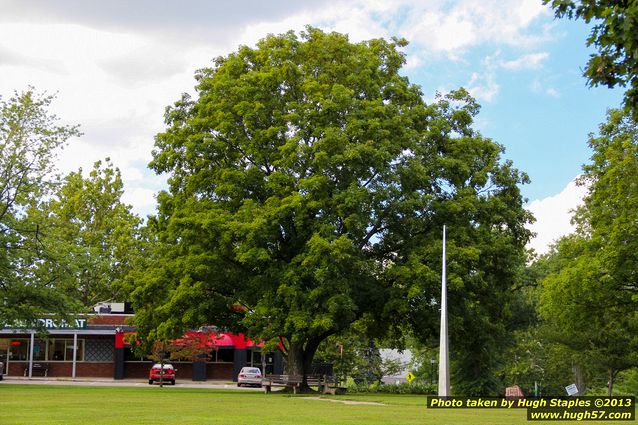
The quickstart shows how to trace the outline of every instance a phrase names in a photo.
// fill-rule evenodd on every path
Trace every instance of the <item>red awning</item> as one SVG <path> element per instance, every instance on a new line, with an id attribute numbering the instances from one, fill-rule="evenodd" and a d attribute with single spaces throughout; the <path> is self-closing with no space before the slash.
<path id="1" fill-rule="evenodd" d="M 185 333 L 184 337 L 173 341 L 173 343 L 179 345 L 183 344 L 196 343 L 203 347 L 231 347 L 239 349 L 245 348 L 248 346 L 256 346 L 250 339 L 245 338 L 243 334 L 238 335 L 230 333 L 204 332 L 190 331 Z M 263 346 L 262 342 L 259 346 Z"/>
<path id="2" fill-rule="evenodd" d="M 246 339 L 246 346 L 248 347 L 252 347 L 256 346 L 259 347 L 263 347 L 264 345 L 264 343 L 262 342 L 255 344 L 251 339 L 247 338 Z"/>
<path id="3" fill-rule="evenodd" d="M 213 339 L 215 347 L 234 347 L 235 345 L 233 339 L 230 334 L 222 333 L 218 333 L 220 334 L 214 334 L 210 337 Z"/>
<path id="4" fill-rule="evenodd" d="M 244 349 L 247 347 L 264 347 L 264 342 L 256 343 L 248 338 L 241 334 L 210 332 L 188 331 L 183 337 L 172 341 L 173 345 L 184 346 L 195 344 L 201 347 L 218 347 Z M 131 339 L 131 335 L 135 335 L 135 332 L 127 332 L 116 335 L 116 347 L 120 342 L 128 345 Z"/>

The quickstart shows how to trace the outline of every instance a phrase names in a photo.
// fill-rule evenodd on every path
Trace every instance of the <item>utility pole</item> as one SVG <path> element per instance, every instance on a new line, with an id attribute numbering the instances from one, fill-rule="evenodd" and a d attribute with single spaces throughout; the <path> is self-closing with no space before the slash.
<path id="1" fill-rule="evenodd" d="M 448 331 L 447 291 L 446 284 L 446 227 L 444 224 L 443 229 L 442 271 L 441 307 L 440 339 L 439 362 L 439 366 L 438 397 L 446 397 L 450 395 L 449 362 Z"/>

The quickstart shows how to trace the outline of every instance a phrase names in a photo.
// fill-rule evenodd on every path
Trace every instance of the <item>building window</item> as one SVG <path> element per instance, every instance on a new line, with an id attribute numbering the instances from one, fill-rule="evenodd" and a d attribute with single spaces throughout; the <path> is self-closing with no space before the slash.
<path id="1" fill-rule="evenodd" d="M 215 351 L 217 355 L 215 361 L 218 362 L 233 362 L 234 360 L 234 354 L 235 356 L 234 348 L 219 348 Z"/>
<path id="2" fill-rule="evenodd" d="M 46 360 L 46 341 L 44 341 L 36 339 L 34 342 L 33 355 L 34 362 L 35 361 L 42 361 Z"/>
<path id="3" fill-rule="evenodd" d="M 69 362 L 73 361 L 73 339 L 51 339 L 45 340 L 35 339 L 33 351 L 33 361 L 65 361 Z M 13 361 L 29 361 L 29 353 L 30 339 L 11 339 L 9 343 L 9 353 L 8 358 Z M 84 361 L 85 354 L 85 341 L 78 338 L 77 361 Z"/>
<path id="4" fill-rule="evenodd" d="M 9 360 L 24 361 L 28 360 L 28 356 L 29 340 L 27 339 L 11 339 L 9 347 Z"/>
<path id="5" fill-rule="evenodd" d="M 47 361 L 73 361 L 73 339 L 49 339 L 47 346 Z M 84 361 L 85 355 L 84 356 L 85 341 L 82 339 L 78 339 L 77 356 L 76 361 Z"/>
<path id="6" fill-rule="evenodd" d="M 251 351 L 251 360 L 250 365 L 254 367 L 259 367 L 261 370 L 262 362 L 261 351 Z"/>

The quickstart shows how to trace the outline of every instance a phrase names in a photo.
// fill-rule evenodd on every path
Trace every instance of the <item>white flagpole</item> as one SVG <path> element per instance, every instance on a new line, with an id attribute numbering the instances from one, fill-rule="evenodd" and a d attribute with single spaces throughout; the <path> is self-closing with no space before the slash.
<path id="1" fill-rule="evenodd" d="M 440 339 L 439 368 L 438 395 L 440 397 L 446 397 L 450 395 L 449 362 L 448 339 L 448 323 L 447 300 L 446 275 L 446 228 L 444 224 L 443 229 L 442 274 L 441 305 Z"/>

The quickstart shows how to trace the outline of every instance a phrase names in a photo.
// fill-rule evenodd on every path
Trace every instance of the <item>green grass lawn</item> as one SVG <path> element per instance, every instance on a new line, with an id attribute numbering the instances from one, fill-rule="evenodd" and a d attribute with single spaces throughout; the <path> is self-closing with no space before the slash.
<path id="1" fill-rule="evenodd" d="M 327 396 L 323 399 L 382 403 L 384 405 L 353 405 L 314 399 L 308 396 L 294 396 L 274 393 L 267 395 L 261 392 L 204 389 L 144 387 L 107 387 L 20 385 L 0 385 L 0 425 L 79 424 L 321 424 L 522 424 L 527 423 L 525 410 L 479 410 L 469 409 L 459 410 L 425 409 L 426 396 L 403 395 L 355 394 L 340 396 Z M 552 425 L 575 423 L 571 422 L 544 422 Z M 619 424 L 624 422 L 595 422 L 599 424 Z"/>

